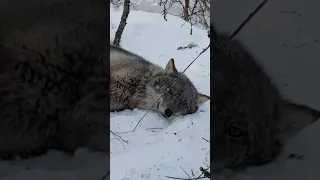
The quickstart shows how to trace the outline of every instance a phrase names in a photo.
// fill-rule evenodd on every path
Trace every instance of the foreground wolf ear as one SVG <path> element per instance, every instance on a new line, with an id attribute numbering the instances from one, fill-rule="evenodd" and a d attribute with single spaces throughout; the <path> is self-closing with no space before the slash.
<path id="1" fill-rule="evenodd" d="M 289 101 L 285 100 L 281 100 L 279 104 L 277 122 L 278 122 L 277 127 L 277 131 L 278 129 L 277 135 L 282 144 L 283 143 L 284 143 L 288 140 L 293 136 L 297 134 L 303 129 L 319 119 L 320 117 L 320 112 L 318 111 L 302 105 L 295 104 Z"/>
<path id="2" fill-rule="evenodd" d="M 210 99 L 210 97 L 206 95 L 204 95 L 200 93 L 198 93 L 197 96 L 197 100 L 196 101 L 197 105 L 200 105 L 204 103 Z"/>
<path id="3" fill-rule="evenodd" d="M 178 72 L 175 67 L 174 60 L 172 57 L 169 62 L 167 64 L 165 68 L 165 71 L 169 74 L 174 74 L 178 73 Z"/>

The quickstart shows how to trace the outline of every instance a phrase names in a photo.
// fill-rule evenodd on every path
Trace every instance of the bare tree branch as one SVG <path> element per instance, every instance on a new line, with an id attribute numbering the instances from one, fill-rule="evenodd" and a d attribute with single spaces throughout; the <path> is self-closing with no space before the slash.
<path id="1" fill-rule="evenodd" d="M 190 23 L 191 27 L 190 31 L 190 35 L 192 35 L 192 27 L 195 25 L 200 25 L 204 27 L 205 29 L 209 29 L 210 15 L 210 1 L 208 0 L 160 0 L 160 1 L 159 5 L 163 7 L 162 13 L 165 20 L 166 22 L 167 20 L 167 14 L 178 16 L 185 20 L 185 21 Z M 181 11 L 177 13 L 177 11 L 170 12 L 170 10 L 173 6 L 178 7 L 180 6 L 182 10 Z"/>

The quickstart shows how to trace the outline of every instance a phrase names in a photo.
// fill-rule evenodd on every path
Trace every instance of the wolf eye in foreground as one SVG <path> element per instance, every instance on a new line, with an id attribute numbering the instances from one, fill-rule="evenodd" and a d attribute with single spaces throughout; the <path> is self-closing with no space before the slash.
<path id="1" fill-rule="evenodd" d="M 118 111 L 126 109 L 132 109 L 137 108 L 145 110 L 149 110 L 150 109 L 160 114 L 166 118 L 194 113 L 198 110 L 198 106 L 208 101 L 211 97 L 199 93 L 187 76 L 178 72 L 175 66 L 173 58 L 169 61 L 164 69 L 159 66 L 152 63 L 137 55 L 123 49 L 117 46 L 110 45 L 110 111 Z M 165 92 L 159 91 L 159 86 L 162 87 L 171 87 L 169 93 L 161 94 Z M 159 97 L 163 97 L 158 101 Z M 180 105 L 183 101 L 183 106 Z"/>
<path id="2" fill-rule="evenodd" d="M 173 113 L 169 108 L 166 108 L 165 111 L 165 115 L 166 117 L 170 117 L 174 114 Z"/>

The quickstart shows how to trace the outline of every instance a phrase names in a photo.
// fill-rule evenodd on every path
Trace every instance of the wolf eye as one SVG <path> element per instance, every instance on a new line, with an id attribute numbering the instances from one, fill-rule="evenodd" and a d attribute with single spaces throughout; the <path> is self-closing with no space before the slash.
<path id="1" fill-rule="evenodd" d="M 229 122 L 229 125 L 227 125 L 227 133 L 230 138 L 230 140 L 239 142 L 245 140 L 245 139 L 247 136 L 248 126 L 246 122 L 242 121 L 234 121 L 236 120 Z"/>
<path id="2" fill-rule="evenodd" d="M 240 128 L 236 126 L 231 126 L 228 128 L 228 132 L 231 137 L 235 138 L 239 138 L 243 136 L 244 134 L 243 130 Z"/>
<path id="3" fill-rule="evenodd" d="M 165 113 L 166 118 L 167 117 L 171 117 L 173 114 L 172 110 L 170 108 L 166 108 L 164 113 Z"/>

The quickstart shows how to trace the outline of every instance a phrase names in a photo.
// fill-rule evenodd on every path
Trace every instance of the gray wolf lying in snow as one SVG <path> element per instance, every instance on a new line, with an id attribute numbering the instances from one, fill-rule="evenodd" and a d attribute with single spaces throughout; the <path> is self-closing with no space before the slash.
<path id="1" fill-rule="evenodd" d="M 213 147 L 211 161 L 214 164 L 230 168 L 237 168 L 249 165 L 260 165 L 265 164 L 273 160 L 280 154 L 282 145 L 290 137 L 306 126 L 319 118 L 320 114 L 319 112 L 310 108 L 292 103 L 282 98 L 278 90 L 269 77 L 255 59 L 240 41 L 235 39 L 227 41 L 228 36 L 226 34 L 218 33 L 211 24 L 210 34 L 211 38 L 211 52 L 213 92 L 212 103 L 211 107 L 212 119 L 211 142 Z M 228 42 L 228 46 L 223 44 Z"/>
<path id="2" fill-rule="evenodd" d="M 1 3 L 0 9 L 5 18 L 1 18 L 0 40 L 0 157 L 6 159 L 16 155 L 26 158 L 44 153 L 49 149 L 54 148 L 73 153 L 77 147 L 85 147 L 104 152 L 109 152 L 109 145 L 108 141 L 109 133 L 109 73 L 107 51 L 109 45 L 106 24 L 108 20 L 108 6 L 106 0 L 89 1 L 85 0 L 55 1 L 41 1 L 37 0 L 30 3 L 20 0 L 14 0 L 6 3 Z"/>
<path id="3" fill-rule="evenodd" d="M 194 113 L 197 111 L 199 105 L 209 100 L 209 97 L 197 92 L 197 90 L 191 82 L 185 75 L 178 72 L 175 67 L 174 60 L 170 60 L 164 69 L 146 60 L 140 56 L 123 49 L 121 47 L 110 45 L 110 111 L 117 111 L 125 109 L 129 109 L 138 108 L 146 110 L 151 109 L 157 112 L 166 118 L 182 115 Z M 161 95 L 166 92 L 169 87 L 175 82 L 175 83 L 169 91 L 157 102 Z"/>

